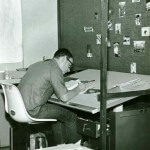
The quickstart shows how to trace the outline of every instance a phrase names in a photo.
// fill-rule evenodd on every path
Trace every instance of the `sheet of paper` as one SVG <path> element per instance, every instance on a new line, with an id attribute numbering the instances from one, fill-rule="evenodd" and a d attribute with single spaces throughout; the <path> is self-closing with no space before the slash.
<path id="1" fill-rule="evenodd" d="M 84 88 L 86 89 L 78 94 L 83 94 L 89 89 L 93 88 L 95 83 L 95 81 L 86 81 L 88 82 L 84 83 L 86 88 Z"/>
<path id="2" fill-rule="evenodd" d="M 77 87 L 80 82 L 80 80 L 78 79 L 76 80 L 71 80 L 67 82 L 65 82 L 65 86 L 66 86 L 68 90 L 71 90 Z"/>
<path id="3" fill-rule="evenodd" d="M 123 93 L 123 91 L 132 91 L 141 90 L 145 90 L 150 88 L 150 82 L 147 82 L 141 79 L 142 78 L 138 78 L 124 83 L 122 83 L 118 85 Z"/>
<path id="4" fill-rule="evenodd" d="M 89 148 L 81 146 L 82 145 L 76 144 L 62 144 L 60 145 L 51 147 L 43 148 L 42 149 L 43 150 L 91 150 Z M 36 150 L 40 150 L 40 149 L 36 149 Z"/>
<path id="5" fill-rule="evenodd" d="M 21 1 L 19 0 L 0 0 L 0 63 L 17 63 L 22 61 L 23 59 L 22 39 L 22 18 Z"/>

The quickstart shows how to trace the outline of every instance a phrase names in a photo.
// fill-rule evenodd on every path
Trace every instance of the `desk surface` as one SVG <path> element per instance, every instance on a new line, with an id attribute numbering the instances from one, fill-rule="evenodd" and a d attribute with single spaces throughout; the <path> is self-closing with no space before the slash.
<path id="1" fill-rule="evenodd" d="M 67 107 L 84 111 L 92 113 L 96 113 L 100 111 L 100 103 L 98 100 L 98 94 L 100 93 L 94 94 L 85 94 L 79 95 L 70 100 L 69 103 L 64 103 L 59 101 L 54 98 L 55 99 L 50 100 L 50 102 Z M 146 83 L 146 88 L 150 88 L 150 76 L 148 75 L 133 74 L 127 73 L 118 72 L 108 71 L 108 81 L 107 83 L 108 89 L 112 89 L 115 85 L 117 85 L 131 81 L 136 79 L 140 79 Z M 78 78 L 82 81 L 89 80 L 89 81 L 94 79 L 96 81 L 94 87 L 94 89 L 100 89 L 100 70 L 89 69 L 82 71 L 72 75 L 69 77 Z M 135 97 L 129 97 L 113 99 L 108 99 L 107 102 L 107 108 L 111 108 L 128 101 L 131 100 L 137 96 L 133 96 Z M 139 87 L 143 89 L 144 87 L 145 86 L 141 87 Z"/>

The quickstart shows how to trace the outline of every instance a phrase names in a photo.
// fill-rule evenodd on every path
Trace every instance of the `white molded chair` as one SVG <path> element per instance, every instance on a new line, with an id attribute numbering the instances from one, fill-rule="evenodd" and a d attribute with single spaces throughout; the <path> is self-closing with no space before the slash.
<path id="1" fill-rule="evenodd" d="M 23 100 L 23 99 L 19 90 L 15 85 L 7 83 L 1 83 L 2 88 L 4 93 L 5 103 L 5 111 L 10 115 L 12 119 L 18 122 L 31 124 L 40 122 L 53 121 L 58 121 L 55 119 L 44 119 L 34 118 L 30 116 L 26 110 Z"/>
<path id="2" fill-rule="evenodd" d="M 47 122 L 47 121 L 51 122 L 58 121 L 55 119 L 44 119 L 34 118 L 29 115 L 25 107 L 23 99 L 19 90 L 15 85 L 7 83 L 0 83 L 2 87 L 4 93 L 5 105 L 5 111 L 9 114 L 11 118 L 17 122 L 22 123 L 26 123 L 30 126 L 32 124 L 37 124 Z M 27 150 L 30 146 L 30 128 L 28 128 L 26 134 L 26 148 Z M 9 130 L 11 131 L 10 134 L 11 135 L 10 140 L 10 146 L 11 150 L 13 150 L 17 147 L 14 148 L 15 145 L 13 143 L 13 130 Z"/>

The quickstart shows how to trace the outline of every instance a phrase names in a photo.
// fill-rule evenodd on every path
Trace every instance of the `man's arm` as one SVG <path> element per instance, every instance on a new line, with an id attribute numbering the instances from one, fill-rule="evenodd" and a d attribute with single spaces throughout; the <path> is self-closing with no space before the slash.
<path id="1" fill-rule="evenodd" d="M 75 88 L 71 90 L 68 90 L 67 93 L 61 96 L 60 95 L 60 99 L 64 102 L 66 102 L 71 99 L 77 95 L 81 92 L 85 90 L 86 88 L 85 84 L 81 83 L 79 83 L 79 85 Z"/>

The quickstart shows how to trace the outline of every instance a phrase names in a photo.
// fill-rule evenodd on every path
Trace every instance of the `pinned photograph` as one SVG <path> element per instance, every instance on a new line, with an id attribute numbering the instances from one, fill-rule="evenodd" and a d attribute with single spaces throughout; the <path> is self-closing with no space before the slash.
<path id="1" fill-rule="evenodd" d="M 119 24 L 115 24 L 115 34 L 121 34 L 121 23 L 117 23 Z"/>
<path id="2" fill-rule="evenodd" d="M 107 47 L 111 47 L 111 44 L 109 40 L 107 40 Z"/>
<path id="3" fill-rule="evenodd" d="M 125 11 L 126 6 L 126 2 L 119 2 L 119 17 L 124 17 L 126 12 Z"/>
<path id="4" fill-rule="evenodd" d="M 150 11 L 150 0 L 146 0 L 146 10 L 149 11 Z"/>
<path id="5" fill-rule="evenodd" d="M 145 49 L 145 41 L 133 41 L 134 48 L 134 52 L 139 52 L 143 53 Z"/>
<path id="6" fill-rule="evenodd" d="M 116 57 L 120 57 L 122 55 L 120 55 L 119 42 L 115 42 L 113 43 L 114 55 Z"/>
<path id="7" fill-rule="evenodd" d="M 96 43 L 97 45 L 101 44 L 101 34 L 96 34 Z"/>
<path id="8" fill-rule="evenodd" d="M 93 27 L 84 27 L 84 31 L 87 32 L 94 32 L 94 31 Z"/>
<path id="9" fill-rule="evenodd" d="M 130 69 L 131 74 L 132 73 L 136 73 L 136 63 L 134 61 L 132 64 L 131 62 Z"/>
<path id="10" fill-rule="evenodd" d="M 135 14 L 135 23 L 137 26 L 141 25 L 141 14 Z"/>
<path id="11" fill-rule="evenodd" d="M 96 19 L 98 19 L 99 16 L 97 12 L 95 12 L 94 17 Z"/>
<path id="12" fill-rule="evenodd" d="M 109 15 L 112 15 L 113 14 L 113 10 L 110 8 L 108 12 Z"/>
<path id="13" fill-rule="evenodd" d="M 108 30 L 113 30 L 112 20 L 109 20 L 107 24 L 108 26 Z"/>
<path id="14" fill-rule="evenodd" d="M 140 2 L 140 0 L 132 0 L 132 3 Z"/>
<path id="15" fill-rule="evenodd" d="M 150 27 L 142 27 L 141 30 L 141 36 L 146 36 L 144 37 L 149 36 L 150 36 Z"/>
<path id="16" fill-rule="evenodd" d="M 128 36 L 124 36 L 123 39 L 123 45 L 130 45 L 130 37 Z"/>

